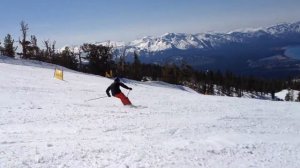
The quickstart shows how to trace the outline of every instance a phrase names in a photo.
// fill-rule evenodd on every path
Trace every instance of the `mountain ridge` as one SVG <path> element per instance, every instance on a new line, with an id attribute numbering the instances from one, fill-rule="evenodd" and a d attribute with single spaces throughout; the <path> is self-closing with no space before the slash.
<path id="1" fill-rule="evenodd" d="M 133 47 L 136 51 L 145 50 L 149 52 L 153 52 L 160 51 L 167 49 L 175 48 L 183 50 L 194 48 L 202 49 L 210 47 L 217 46 L 216 43 L 232 41 L 230 42 L 242 42 L 240 38 L 251 37 L 258 37 L 264 35 L 278 35 L 289 32 L 295 33 L 300 33 L 300 21 L 293 23 L 284 23 L 262 28 L 251 28 L 239 29 L 225 33 L 212 32 L 204 33 L 179 33 L 169 32 L 164 34 L 160 36 L 145 36 L 141 38 L 133 40 L 129 42 L 119 41 L 113 41 L 109 40 L 100 42 L 95 42 L 95 44 L 100 45 L 109 45 L 116 49 L 126 49 L 131 51 Z M 67 45 L 63 47 L 60 49 L 63 50 Z M 212 43 L 209 45 L 206 43 L 208 42 Z"/>
<path id="2" fill-rule="evenodd" d="M 107 41 L 95 43 L 98 44 L 107 45 L 108 43 L 116 48 L 124 47 L 129 48 L 134 48 L 137 50 L 145 50 L 153 52 L 173 48 L 181 49 L 200 48 L 200 49 L 208 47 L 207 42 L 208 40 L 212 45 L 210 46 L 218 46 L 212 42 L 222 42 L 229 41 L 236 42 L 240 42 L 241 35 L 243 38 L 248 37 L 258 37 L 264 35 L 278 35 L 289 32 L 295 33 L 300 33 L 300 21 L 293 23 L 286 23 L 278 24 L 273 26 L 262 28 L 254 28 L 242 30 L 238 31 L 238 30 L 227 32 L 229 33 L 194 33 L 196 34 L 188 33 L 171 33 L 173 32 L 166 33 L 160 36 L 148 36 L 128 42 L 116 41 Z"/>
<path id="3" fill-rule="evenodd" d="M 197 33 L 193 34 L 187 33 L 166 33 L 160 36 L 148 36 L 128 42 L 113 41 L 95 42 L 96 45 L 112 46 L 113 55 L 117 58 L 125 54 L 127 62 L 133 61 L 133 53 L 136 52 L 143 63 L 153 63 L 158 64 L 173 63 L 178 64 L 185 62 L 189 64 L 196 70 L 214 70 L 229 71 L 243 75 L 252 75 L 261 77 L 276 78 L 286 78 L 290 76 L 295 76 L 299 75 L 300 69 L 300 59 L 296 59 L 285 55 L 285 47 L 293 45 L 300 45 L 300 22 L 285 23 L 262 28 L 247 29 L 238 31 L 233 31 L 226 33 Z M 271 59 L 279 55 L 286 58 L 279 61 Z"/>

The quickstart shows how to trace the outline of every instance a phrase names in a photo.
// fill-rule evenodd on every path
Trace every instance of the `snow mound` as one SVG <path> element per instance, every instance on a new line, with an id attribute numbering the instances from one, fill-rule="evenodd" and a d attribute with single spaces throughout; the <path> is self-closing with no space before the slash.
<path id="1" fill-rule="evenodd" d="M 288 94 L 289 90 L 285 89 L 286 90 L 283 90 L 275 94 L 275 96 L 282 100 L 285 100 L 286 95 Z M 294 100 L 292 101 L 295 101 L 297 99 L 299 92 L 300 91 L 294 90 L 293 91 L 293 96 Z"/>

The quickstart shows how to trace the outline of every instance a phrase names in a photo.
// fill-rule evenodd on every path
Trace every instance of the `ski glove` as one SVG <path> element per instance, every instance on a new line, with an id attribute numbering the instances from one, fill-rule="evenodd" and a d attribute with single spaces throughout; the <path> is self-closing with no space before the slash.
<path id="1" fill-rule="evenodd" d="M 132 88 L 129 88 L 129 90 L 132 90 Z"/>

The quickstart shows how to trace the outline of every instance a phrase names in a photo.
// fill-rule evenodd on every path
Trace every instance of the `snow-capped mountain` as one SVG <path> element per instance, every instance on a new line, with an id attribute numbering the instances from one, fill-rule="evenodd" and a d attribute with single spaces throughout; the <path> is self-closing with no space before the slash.
<path id="1" fill-rule="evenodd" d="M 98 42 L 96 44 L 113 47 L 113 54 L 117 57 L 123 55 L 127 56 L 127 61 L 133 61 L 133 52 L 137 52 L 142 62 L 147 63 L 154 63 L 163 64 L 167 62 L 171 62 L 179 64 L 184 61 L 196 69 L 201 70 L 208 69 L 225 71 L 226 70 L 238 73 L 250 75 L 263 75 L 263 77 L 285 77 L 289 75 L 299 74 L 300 70 L 300 59 L 292 59 L 284 54 L 284 47 L 294 45 L 300 45 L 300 22 L 294 23 L 286 23 L 264 28 L 258 28 L 232 31 L 227 33 L 200 33 L 196 34 L 178 33 L 167 33 L 158 37 L 148 36 L 129 42 L 116 42 L 112 41 Z M 279 55 L 287 59 L 281 59 L 279 63 L 277 59 L 273 60 Z"/>
<path id="2" fill-rule="evenodd" d="M 176 33 L 167 33 L 159 37 L 152 37 L 150 36 L 127 43 L 111 43 L 115 49 L 114 52 L 116 56 L 122 55 L 124 52 L 128 57 L 129 62 L 134 51 L 138 53 L 142 61 L 148 63 L 158 63 L 162 64 L 169 62 L 179 63 L 183 61 L 187 62 L 196 69 L 202 70 L 206 69 L 219 70 L 225 71 L 226 70 L 248 75 L 257 75 L 265 77 L 285 77 L 289 75 L 297 75 L 300 71 L 300 59 L 292 59 L 285 55 L 284 54 L 284 47 L 294 45 L 300 45 L 300 22 L 288 24 L 287 23 L 269 27 L 228 32 L 229 33 L 200 33 L 196 34 Z M 278 65 L 278 60 L 261 61 L 261 59 L 274 58 L 275 55 L 281 55 L 287 59 L 281 60 Z"/>
<path id="3" fill-rule="evenodd" d="M 171 49 L 177 49 L 181 50 L 196 49 L 194 48 L 201 49 L 212 48 L 220 46 L 223 44 L 235 42 L 245 42 L 249 39 L 254 38 L 258 38 L 264 36 L 278 36 L 287 34 L 300 33 L 300 22 L 290 24 L 286 23 L 273 26 L 265 28 L 256 28 L 239 30 L 233 31 L 226 33 L 200 33 L 196 34 L 180 33 L 166 33 L 161 36 L 157 37 L 151 36 L 147 36 L 140 39 L 134 40 L 130 42 L 114 41 L 110 41 L 96 42 L 97 45 L 113 46 L 115 50 L 122 50 L 125 48 L 129 51 L 138 51 L 157 52 L 166 50 Z M 61 48 L 65 48 L 65 46 Z"/>
<path id="4" fill-rule="evenodd" d="M 114 42 L 110 41 L 110 44 L 117 49 L 123 49 L 125 48 L 130 51 L 158 52 L 170 49 L 188 50 L 189 49 L 204 49 L 218 47 L 224 44 L 229 43 L 241 43 L 253 38 L 258 38 L 264 36 L 277 36 L 294 33 L 300 33 L 300 22 L 289 24 L 287 23 L 265 28 L 249 29 L 234 31 L 227 33 L 200 33 L 196 34 L 178 33 L 167 33 L 159 37 L 147 36 L 127 43 L 123 42 Z M 100 44 L 107 44 L 107 42 L 97 43 Z"/>
<path id="5" fill-rule="evenodd" d="M 266 30 L 265 31 L 271 34 L 278 35 L 278 34 L 289 33 L 300 33 L 300 22 L 295 22 L 297 23 L 292 23 L 290 24 L 286 23 L 270 27 L 266 28 Z"/>
<path id="6" fill-rule="evenodd" d="M 147 36 L 140 39 L 134 40 L 128 43 L 119 41 L 113 41 L 95 42 L 99 45 L 112 46 L 116 50 L 122 50 L 126 49 L 128 53 L 129 52 L 135 51 L 154 52 L 158 52 L 170 49 L 188 50 L 189 49 L 205 49 L 217 47 L 227 43 L 238 43 L 247 42 L 247 39 L 258 38 L 264 36 L 279 36 L 283 34 L 300 33 L 300 22 L 290 24 L 286 23 L 270 27 L 264 28 L 248 29 L 233 31 L 226 33 L 200 33 L 196 34 L 180 33 L 166 33 L 161 36 L 157 37 L 151 36 Z M 67 46 L 64 46 L 63 49 Z"/>

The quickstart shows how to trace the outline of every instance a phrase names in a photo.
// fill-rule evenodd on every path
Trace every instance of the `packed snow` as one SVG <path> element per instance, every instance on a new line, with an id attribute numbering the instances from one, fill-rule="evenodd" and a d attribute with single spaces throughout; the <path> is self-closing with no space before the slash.
<path id="1" fill-rule="evenodd" d="M 130 92 L 123 90 L 136 107 L 123 106 L 117 98 L 104 97 L 106 88 L 113 80 L 99 76 L 86 74 L 64 69 L 64 81 L 53 78 L 55 65 L 32 61 L 14 60 L 0 55 L 0 168 L 12 167 L 16 168 L 33 167 L 70 167 L 74 168 L 107 167 L 111 168 L 118 167 L 130 168 L 134 167 L 179 168 L 190 167 L 233 168 L 267 167 L 274 168 L 297 168 L 300 164 L 300 103 L 292 102 L 279 102 L 264 100 L 201 95 L 185 87 L 159 82 L 140 82 L 124 79 L 125 84 L 134 89 Z M 100 98 L 95 100 L 87 101 L 94 98 Z"/>

